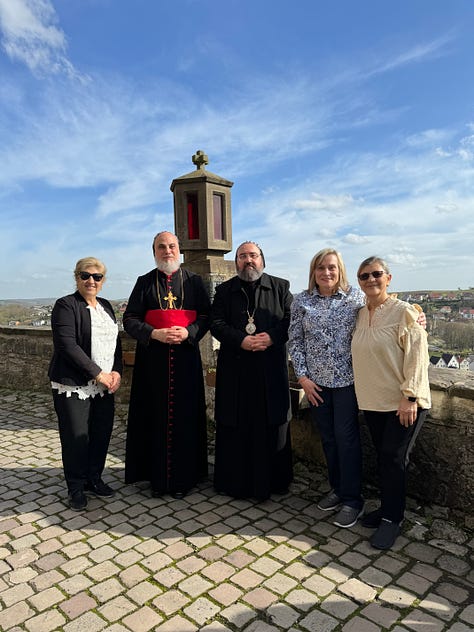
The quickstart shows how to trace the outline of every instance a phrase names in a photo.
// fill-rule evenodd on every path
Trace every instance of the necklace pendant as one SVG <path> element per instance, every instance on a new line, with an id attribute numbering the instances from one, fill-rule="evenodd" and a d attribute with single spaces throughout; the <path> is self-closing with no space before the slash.
<path id="1" fill-rule="evenodd" d="M 245 331 L 250 335 L 254 334 L 256 330 L 256 324 L 255 326 L 253 317 L 249 316 L 247 325 L 245 327 Z"/>

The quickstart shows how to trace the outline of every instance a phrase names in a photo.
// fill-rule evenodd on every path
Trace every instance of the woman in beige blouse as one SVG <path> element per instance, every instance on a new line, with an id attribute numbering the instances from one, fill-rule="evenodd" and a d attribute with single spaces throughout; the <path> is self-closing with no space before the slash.
<path id="1" fill-rule="evenodd" d="M 399 535 L 405 507 L 406 470 L 410 453 L 431 404 L 428 375 L 429 356 L 426 331 L 416 322 L 419 315 L 414 306 L 388 295 L 388 289 L 392 277 L 385 261 L 378 257 L 372 256 L 362 262 L 358 271 L 359 284 L 366 297 L 366 305 L 359 311 L 352 342 L 352 354 L 356 394 L 359 407 L 364 413 L 377 454 L 381 488 L 381 507 L 363 517 L 362 522 L 364 526 L 377 529 L 370 540 L 373 547 L 380 549 L 390 549 Z"/>

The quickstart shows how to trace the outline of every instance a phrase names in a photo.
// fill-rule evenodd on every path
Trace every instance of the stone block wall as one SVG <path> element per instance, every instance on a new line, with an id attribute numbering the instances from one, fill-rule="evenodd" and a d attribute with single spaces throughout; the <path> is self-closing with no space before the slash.
<path id="1" fill-rule="evenodd" d="M 51 328 L 21 328 L 0 327 L 0 386 L 14 389 L 27 390 L 50 391 L 50 385 L 47 374 L 53 351 L 53 346 Z M 117 400 L 122 403 L 128 402 L 132 367 L 124 361 L 123 385 L 117 394 Z M 135 348 L 135 342 L 124 332 L 120 332 L 124 352 L 132 353 Z M 124 353 L 125 359 L 128 353 Z"/>
<path id="2" fill-rule="evenodd" d="M 447 369 L 430 368 L 430 378 L 433 406 L 418 439 L 412 454 L 408 490 L 410 495 L 427 503 L 440 505 L 471 519 L 470 527 L 474 527 L 474 467 L 474 375 L 470 372 Z M 51 330 L 38 328 L 25 329 L 0 327 L 0 386 L 14 389 L 50 391 L 47 371 L 52 352 Z M 311 462 L 324 462 L 319 436 L 310 423 L 307 404 L 296 384 L 291 388 L 293 411 L 292 429 L 293 447 L 296 458 Z M 133 366 L 135 343 L 125 332 L 120 332 L 124 353 L 124 369 L 122 385 L 117 394 L 118 403 L 128 403 Z M 370 483 L 376 481 L 376 466 L 368 432 L 361 418 L 364 453 L 365 480 Z M 212 366 L 204 368 L 209 417 L 212 418 L 214 395 Z M 211 340 L 203 340 L 203 358 L 214 363 L 216 350 L 210 348 Z"/>

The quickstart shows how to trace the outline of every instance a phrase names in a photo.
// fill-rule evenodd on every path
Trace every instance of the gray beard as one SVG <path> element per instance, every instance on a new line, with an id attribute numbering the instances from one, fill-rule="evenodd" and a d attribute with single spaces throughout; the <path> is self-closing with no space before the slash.
<path id="1" fill-rule="evenodd" d="M 178 261 L 159 261 L 161 262 L 156 262 L 156 266 L 158 270 L 164 273 L 169 275 L 172 274 L 178 270 L 180 266 L 180 262 Z"/>
<path id="2" fill-rule="evenodd" d="M 248 282 L 252 282 L 257 280 L 261 277 L 263 273 L 263 269 L 259 270 L 248 266 L 243 269 L 237 272 L 238 277 L 242 280 Z"/>

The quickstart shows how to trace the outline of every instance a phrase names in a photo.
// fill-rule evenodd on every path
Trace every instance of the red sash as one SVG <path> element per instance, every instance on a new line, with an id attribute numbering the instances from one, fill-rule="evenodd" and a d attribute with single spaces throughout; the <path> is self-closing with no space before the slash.
<path id="1" fill-rule="evenodd" d="M 167 328 L 174 326 L 180 326 L 185 327 L 197 320 L 197 314 L 196 310 L 169 309 L 165 310 L 159 309 L 148 310 L 145 315 L 145 321 L 156 329 Z"/>

